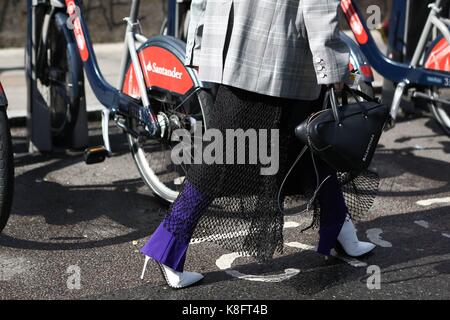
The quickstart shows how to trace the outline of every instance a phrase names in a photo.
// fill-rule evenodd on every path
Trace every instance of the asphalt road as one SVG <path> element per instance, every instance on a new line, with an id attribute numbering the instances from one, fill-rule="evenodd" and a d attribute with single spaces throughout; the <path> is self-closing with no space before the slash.
<path id="1" fill-rule="evenodd" d="M 259 264 L 252 260 L 223 250 L 213 244 L 200 242 L 191 246 L 186 268 L 204 273 L 206 279 L 196 287 L 174 292 L 166 286 L 155 265 L 151 264 L 144 281 L 139 278 L 144 259 L 138 251 L 163 217 L 165 208 L 142 183 L 128 150 L 124 137 L 117 130 L 113 137 L 114 157 L 99 165 L 85 166 L 80 154 L 31 155 L 26 153 L 27 148 L 24 128 L 13 129 L 16 164 L 16 194 L 10 222 L 0 239 L 0 299 L 69 299 L 78 298 L 101 299 L 367 299 L 450 299 L 450 139 L 442 135 L 431 120 L 422 118 L 401 123 L 383 136 L 373 167 L 382 177 L 379 197 L 367 218 L 357 225 L 359 238 L 377 243 L 375 252 L 362 260 L 349 260 L 339 256 L 327 260 L 313 251 L 318 237 L 313 230 L 301 235 L 302 217 L 297 215 L 286 217 L 285 252 L 269 263 Z M 92 145 L 100 142 L 97 124 L 93 124 L 91 129 Z M 380 277 L 369 278 L 368 269 L 380 271 Z M 379 287 L 371 280 L 379 278 Z"/>

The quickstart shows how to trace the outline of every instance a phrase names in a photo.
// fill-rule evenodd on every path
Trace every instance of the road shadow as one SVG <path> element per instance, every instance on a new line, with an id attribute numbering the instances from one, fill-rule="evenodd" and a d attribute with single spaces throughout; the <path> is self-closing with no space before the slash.
<path id="1" fill-rule="evenodd" d="M 70 176 L 67 183 L 50 181 L 47 176 L 78 164 L 84 168 L 83 152 L 60 151 L 50 154 L 33 154 L 25 153 L 29 146 L 25 136 L 13 136 L 16 168 L 31 167 L 16 176 L 14 201 L 11 213 L 20 219 L 24 218 L 43 217 L 46 225 L 38 228 L 54 230 L 48 236 L 40 234 L 36 237 L 24 236 L 24 226 L 8 225 L 5 233 L 0 236 L 0 246 L 20 249 L 35 250 L 77 250 L 108 246 L 136 240 L 150 235 L 163 218 L 167 207 L 147 189 L 141 179 L 125 179 L 103 184 L 95 182 L 83 185 L 70 185 Z M 112 131 L 111 142 L 114 151 L 113 158 L 129 153 L 126 137 L 118 131 Z M 90 132 L 90 145 L 101 145 L 101 138 L 98 127 L 91 127 Z M 89 240 L 82 233 L 87 224 L 92 235 Z M 110 171 L 100 171 L 99 175 L 114 175 L 114 169 L 110 167 Z M 130 154 L 129 170 L 137 170 Z M 114 235 L 110 228 L 119 229 L 119 235 Z M 95 232 L 94 228 L 98 228 L 98 233 Z M 84 225 L 78 229 L 78 225 Z"/>
<path id="2" fill-rule="evenodd" d="M 449 240 L 436 230 L 423 228 L 414 223 L 426 217 L 432 217 L 432 224 L 440 226 L 450 226 L 448 215 L 449 206 L 432 209 L 376 218 L 376 219 L 358 224 L 358 230 L 366 230 L 383 227 L 383 239 L 392 243 L 392 248 L 377 247 L 374 252 L 363 258 L 357 259 L 370 265 L 375 265 L 380 267 L 382 271 L 382 278 L 381 285 L 394 285 L 420 279 L 428 279 L 450 274 L 450 258 L 441 257 L 450 254 Z M 266 275 L 283 274 L 286 269 L 296 268 L 302 270 L 299 274 L 290 279 L 276 284 L 284 286 L 288 290 L 295 289 L 301 296 L 312 296 L 349 282 L 361 282 L 365 287 L 368 276 L 366 267 L 357 268 L 335 258 L 324 260 L 323 256 L 311 251 L 300 251 L 300 252 L 283 256 L 262 264 L 251 262 L 234 266 L 233 270 L 248 275 Z M 212 272 L 205 275 L 203 284 L 210 289 L 212 284 L 233 280 L 238 280 L 226 274 L 218 272 Z M 366 239 L 365 235 L 360 234 L 360 239 Z M 431 257 L 433 261 L 423 262 Z M 201 290 L 201 286 L 192 290 Z M 299 240 L 302 237 L 299 232 Z"/>

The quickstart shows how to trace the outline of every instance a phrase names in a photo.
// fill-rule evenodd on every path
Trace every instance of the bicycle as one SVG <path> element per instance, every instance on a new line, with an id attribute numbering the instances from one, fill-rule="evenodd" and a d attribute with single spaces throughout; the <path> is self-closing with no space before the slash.
<path id="1" fill-rule="evenodd" d="M 10 215 L 14 191 L 14 160 L 12 142 L 10 128 L 7 113 L 8 101 L 1 83 L 0 84 L 0 233 L 3 231 L 8 221 Z"/>
<path id="2" fill-rule="evenodd" d="M 109 139 L 109 122 L 112 117 L 116 125 L 126 133 L 133 158 L 143 180 L 157 196 L 169 202 L 173 202 L 181 189 L 188 167 L 184 165 L 174 165 L 171 160 L 171 150 L 175 144 L 171 139 L 172 132 L 177 129 L 193 130 L 195 124 L 202 121 L 206 127 L 206 115 L 212 100 L 208 87 L 199 80 L 194 70 L 184 67 L 185 44 L 180 40 L 167 36 L 157 36 L 149 39 L 142 34 L 138 18 L 140 0 L 132 0 L 130 14 L 125 20 L 127 26 L 125 34 L 124 49 L 120 73 L 119 86 L 115 88 L 105 80 L 98 65 L 87 25 L 83 16 L 83 8 L 78 0 L 32 2 L 32 11 L 42 13 L 41 23 L 36 26 L 36 20 L 32 23 L 36 30 L 32 35 L 37 35 L 30 58 L 37 57 L 29 63 L 30 73 L 34 74 L 45 88 L 62 96 L 59 103 L 49 106 L 63 111 L 54 113 L 66 114 L 66 118 L 75 117 L 79 107 L 75 102 L 84 100 L 84 85 L 83 78 L 85 74 L 97 98 L 104 107 L 102 113 L 102 133 L 104 145 L 88 148 L 85 152 L 85 160 L 88 165 L 102 162 L 112 155 L 111 145 Z"/>
<path id="3" fill-rule="evenodd" d="M 400 63 L 387 58 L 378 48 L 366 24 L 363 16 L 356 2 L 352 0 L 341 0 L 341 7 L 353 33 L 362 51 L 368 60 L 371 66 L 387 79 L 396 83 L 396 87 L 390 113 L 392 119 L 391 126 L 395 126 L 395 121 L 399 112 L 400 104 L 404 96 L 409 98 L 425 100 L 433 116 L 446 134 L 450 136 L 450 100 L 441 97 L 440 91 L 450 87 L 450 37 L 450 20 L 440 16 L 442 0 L 437 0 L 430 6 L 430 12 L 420 39 L 410 63 Z"/>

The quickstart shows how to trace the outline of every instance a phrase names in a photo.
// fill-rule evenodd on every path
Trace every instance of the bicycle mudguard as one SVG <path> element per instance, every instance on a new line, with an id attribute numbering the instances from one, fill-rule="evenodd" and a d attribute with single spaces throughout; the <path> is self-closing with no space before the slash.
<path id="1" fill-rule="evenodd" d="M 441 36 L 435 40 L 431 45 L 431 49 L 427 52 L 424 65 L 426 69 L 430 69 L 433 70 L 450 72 L 450 46 L 444 36 Z"/>
<path id="2" fill-rule="evenodd" d="M 68 63 L 70 64 L 71 76 L 72 77 L 71 82 L 73 84 L 70 89 L 70 98 L 72 103 L 78 99 L 84 97 L 84 78 L 83 67 L 82 62 L 78 53 L 78 48 L 74 37 L 72 33 L 68 28 L 67 23 L 67 15 L 61 12 L 55 13 L 55 24 L 59 32 L 63 34 L 66 41 L 67 47 L 66 49 L 69 56 Z"/>
<path id="3" fill-rule="evenodd" d="M 8 104 L 8 101 L 5 93 L 1 83 L 0 84 L 0 107 L 3 108 L 7 108 Z"/>
<path id="4" fill-rule="evenodd" d="M 374 80 L 374 76 L 372 70 L 368 61 L 366 57 L 361 50 L 359 46 L 353 39 L 343 32 L 340 32 L 340 37 L 343 42 L 347 45 L 350 51 L 350 71 L 357 70 L 361 76 L 362 80 L 367 83 L 372 83 Z"/>
<path id="5" fill-rule="evenodd" d="M 185 43 L 173 37 L 167 36 L 158 36 L 150 39 L 138 49 L 138 54 L 141 64 L 146 84 L 148 90 L 156 90 L 169 92 L 176 95 L 182 96 L 186 95 L 195 89 L 202 86 L 195 72 L 184 65 L 185 51 L 186 50 Z M 135 98 L 140 98 L 140 91 L 137 82 L 134 68 L 130 61 L 129 61 L 122 89 L 123 93 Z"/>

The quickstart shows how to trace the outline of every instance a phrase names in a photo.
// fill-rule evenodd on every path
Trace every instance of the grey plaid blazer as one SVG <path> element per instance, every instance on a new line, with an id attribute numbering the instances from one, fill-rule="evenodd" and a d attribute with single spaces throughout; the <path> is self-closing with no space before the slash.
<path id="1" fill-rule="evenodd" d="M 314 100 L 319 96 L 320 86 L 344 81 L 348 72 L 349 53 L 347 47 L 339 38 L 337 10 L 340 0 L 193 0 L 191 22 L 187 47 L 186 64 L 198 66 L 201 80 L 229 85 L 250 91 L 267 95 L 305 100 Z"/>

